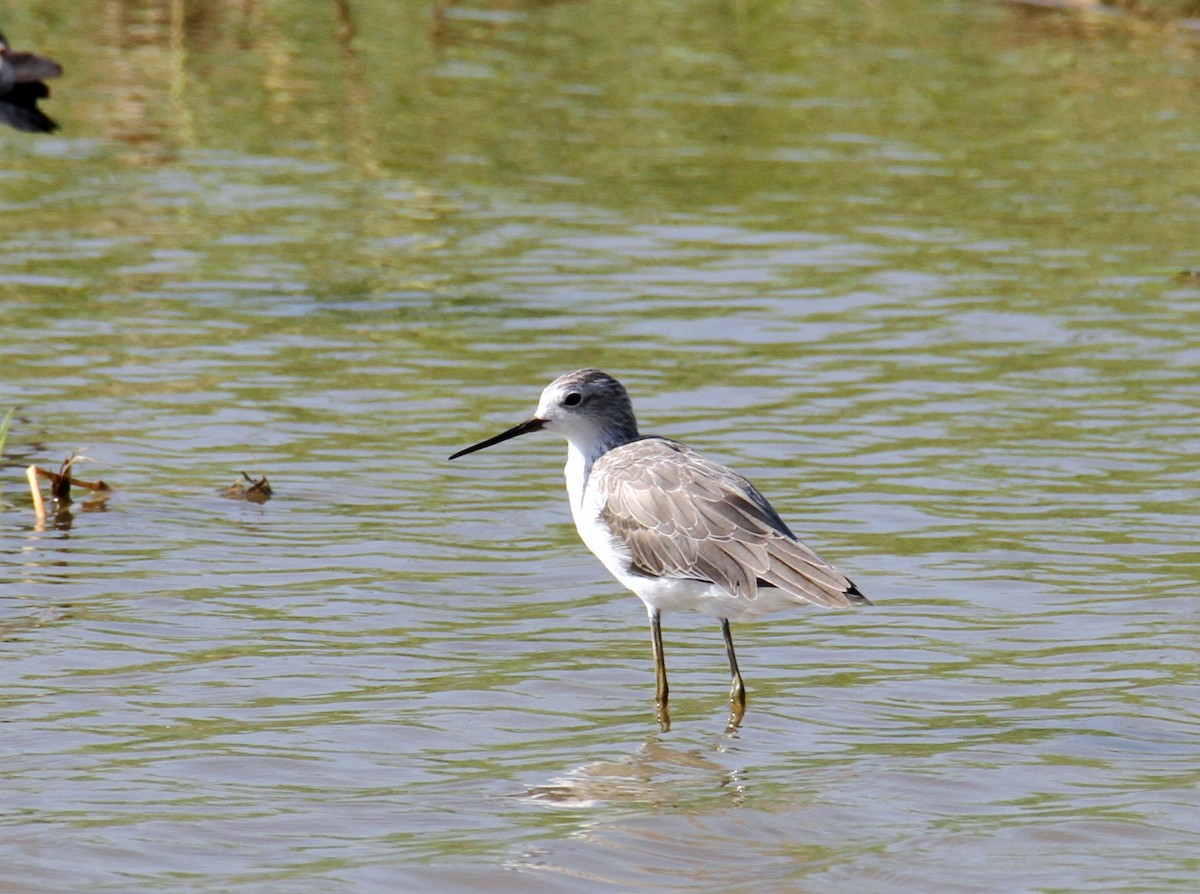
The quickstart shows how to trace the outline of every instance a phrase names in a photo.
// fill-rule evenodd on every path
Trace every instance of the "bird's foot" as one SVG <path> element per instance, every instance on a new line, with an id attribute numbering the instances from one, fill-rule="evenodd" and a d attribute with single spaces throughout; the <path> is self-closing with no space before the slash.
<path id="1" fill-rule="evenodd" d="M 656 702 L 656 717 L 659 723 L 661 732 L 668 732 L 670 728 L 670 714 L 668 704 L 664 701 Z"/>

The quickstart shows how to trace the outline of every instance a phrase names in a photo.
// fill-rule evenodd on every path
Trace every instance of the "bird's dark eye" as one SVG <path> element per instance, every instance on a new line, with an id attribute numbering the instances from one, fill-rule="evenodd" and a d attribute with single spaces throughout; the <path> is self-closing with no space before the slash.
<path id="1" fill-rule="evenodd" d="M 576 392 L 572 392 L 565 396 L 563 402 L 565 406 L 575 406 L 581 403 L 582 399 L 582 395 Z"/>

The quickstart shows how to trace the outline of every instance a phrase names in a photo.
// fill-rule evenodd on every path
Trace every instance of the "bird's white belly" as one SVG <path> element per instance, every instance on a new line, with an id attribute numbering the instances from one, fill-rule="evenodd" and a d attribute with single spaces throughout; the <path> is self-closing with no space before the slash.
<path id="1" fill-rule="evenodd" d="M 717 585 L 706 581 L 670 578 L 651 578 L 614 572 L 614 576 L 644 602 L 648 608 L 663 611 L 685 610 L 696 611 L 718 618 L 734 621 L 752 620 L 762 615 L 794 608 L 799 604 L 795 598 L 776 588 L 759 588 L 754 599 L 734 595 Z"/>

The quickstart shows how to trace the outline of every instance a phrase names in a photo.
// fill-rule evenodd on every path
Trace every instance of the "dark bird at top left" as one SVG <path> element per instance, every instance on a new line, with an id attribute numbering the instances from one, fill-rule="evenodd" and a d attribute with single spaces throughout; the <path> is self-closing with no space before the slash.
<path id="1" fill-rule="evenodd" d="M 50 92 L 43 80 L 62 75 L 62 67 L 51 59 L 25 52 L 13 51 L 2 33 L 0 33 L 0 122 L 22 131 L 35 132 L 52 132 L 59 126 L 38 108 L 38 101 L 49 97 Z"/>

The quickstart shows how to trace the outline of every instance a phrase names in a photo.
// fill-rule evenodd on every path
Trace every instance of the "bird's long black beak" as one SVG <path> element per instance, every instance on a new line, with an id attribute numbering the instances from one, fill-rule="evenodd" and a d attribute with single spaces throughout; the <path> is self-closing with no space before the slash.
<path id="1" fill-rule="evenodd" d="M 448 459 L 453 460 L 464 455 L 483 449 L 519 436 L 524 434 L 541 430 L 545 424 L 544 420 L 534 417 L 499 434 L 452 454 Z"/>

